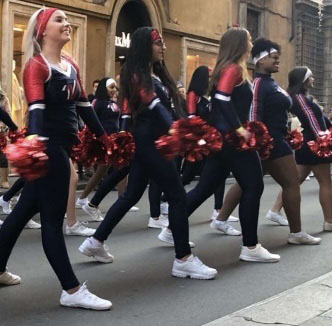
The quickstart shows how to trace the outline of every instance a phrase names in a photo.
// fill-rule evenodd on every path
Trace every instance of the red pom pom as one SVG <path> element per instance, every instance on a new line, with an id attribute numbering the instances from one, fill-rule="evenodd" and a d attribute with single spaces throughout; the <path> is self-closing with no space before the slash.
<path id="1" fill-rule="evenodd" d="M 162 156 L 168 160 L 173 160 L 179 154 L 180 150 L 180 142 L 177 136 L 164 135 L 155 141 L 156 149 L 160 152 Z"/>
<path id="2" fill-rule="evenodd" d="M 329 158 L 332 154 L 332 144 L 331 133 L 328 131 L 324 132 L 323 132 L 315 139 L 317 140 L 308 141 L 307 144 L 309 148 L 313 153 L 319 157 L 324 158 Z"/>
<path id="3" fill-rule="evenodd" d="M 118 133 L 115 133 L 110 136 L 111 146 L 110 150 L 111 154 L 109 158 L 110 158 L 110 162 L 113 167 L 120 169 L 129 165 L 135 154 L 135 143 L 132 134 L 128 132 L 122 132 Z"/>
<path id="4" fill-rule="evenodd" d="M 251 138 L 247 141 L 240 135 L 236 131 L 232 131 L 225 135 L 225 140 L 231 144 L 236 150 L 241 151 L 249 150 L 254 151 L 258 151 L 259 154 L 262 160 L 267 159 L 270 155 L 271 151 L 273 147 L 273 138 L 269 134 L 268 130 L 264 123 L 257 121 L 252 121 L 252 122 L 245 123 L 243 127 L 251 133 Z"/>
<path id="5" fill-rule="evenodd" d="M 44 152 L 46 148 L 45 143 L 41 141 L 36 138 L 30 139 L 26 139 L 20 138 L 13 144 L 7 145 L 4 151 L 10 163 L 20 176 L 26 180 L 31 181 L 39 178 L 43 176 L 47 173 L 47 168 L 48 156 Z"/>
<path id="6" fill-rule="evenodd" d="M 6 134 L 2 132 L 0 132 L 0 150 L 3 151 L 7 144 L 7 141 Z"/>
<path id="7" fill-rule="evenodd" d="M 290 131 L 288 131 L 288 133 L 286 137 L 286 139 L 289 143 L 291 145 L 292 149 L 296 151 L 302 147 L 304 141 L 302 133 L 295 129 L 296 130 Z"/>
<path id="8" fill-rule="evenodd" d="M 19 131 L 18 130 L 14 131 L 9 131 L 8 134 L 8 138 L 9 138 L 11 143 L 15 143 L 19 138 L 25 138 L 27 134 L 27 128 L 24 128 Z"/>

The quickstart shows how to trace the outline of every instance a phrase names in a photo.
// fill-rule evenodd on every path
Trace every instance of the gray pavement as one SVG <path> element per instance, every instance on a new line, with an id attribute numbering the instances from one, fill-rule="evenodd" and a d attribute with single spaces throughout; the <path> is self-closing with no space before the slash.
<path id="1" fill-rule="evenodd" d="M 22 276 L 23 282 L 20 286 L 0 287 L 0 325 L 79 325 L 154 326 L 161 325 L 176 326 L 203 325 L 323 275 L 332 270 L 331 254 L 332 234 L 322 232 L 322 215 L 318 200 L 318 187 L 315 179 L 304 183 L 302 190 L 303 229 L 314 235 L 320 236 L 324 239 L 320 246 L 292 246 L 286 244 L 288 231 L 288 227 L 279 227 L 264 218 L 266 211 L 270 208 L 279 188 L 268 176 L 265 180 L 265 190 L 261 203 L 259 232 L 260 242 L 271 251 L 280 254 L 282 258 L 281 262 L 276 264 L 264 264 L 239 262 L 238 257 L 240 252 L 241 238 L 225 236 L 211 229 L 208 222 L 213 206 L 213 197 L 204 203 L 193 215 L 190 220 L 190 239 L 196 243 L 194 251 L 205 263 L 218 269 L 219 275 L 214 281 L 203 281 L 171 278 L 170 273 L 174 254 L 173 249 L 157 240 L 158 230 L 150 230 L 146 228 L 149 213 L 149 209 L 146 192 L 138 205 L 141 210 L 137 213 L 128 213 L 109 238 L 107 244 L 115 258 L 114 264 L 105 265 L 96 263 L 79 253 L 77 249 L 83 240 L 79 237 L 66 237 L 66 241 L 73 266 L 80 280 L 89 280 L 89 290 L 112 301 L 113 309 L 109 312 L 95 312 L 59 307 L 60 286 L 45 257 L 42 249 L 39 231 L 24 230 L 9 261 L 9 270 Z M 112 192 L 103 202 L 102 209 L 105 213 L 107 207 L 116 199 L 116 193 Z M 82 211 L 77 210 L 79 218 L 86 219 Z M 96 227 L 97 223 L 90 224 Z"/>

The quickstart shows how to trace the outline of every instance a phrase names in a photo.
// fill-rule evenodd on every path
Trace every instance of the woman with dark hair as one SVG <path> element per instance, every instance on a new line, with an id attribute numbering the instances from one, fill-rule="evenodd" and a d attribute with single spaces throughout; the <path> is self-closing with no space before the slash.
<path id="1" fill-rule="evenodd" d="M 193 256 L 189 244 L 189 238 L 188 221 L 186 215 L 186 195 L 174 162 L 164 159 L 157 150 L 154 143 L 157 138 L 163 134 L 173 132 L 170 128 L 173 120 L 169 111 L 167 97 L 163 91 L 163 87 L 168 90 L 176 112 L 181 115 L 175 83 L 170 76 L 163 61 L 164 51 L 164 43 L 158 31 L 149 27 L 143 27 L 138 29 L 133 33 L 127 59 L 122 71 L 121 78 L 120 96 L 122 112 L 121 117 L 121 130 L 132 130 L 136 147 L 135 156 L 131 165 L 127 187 L 125 192 L 108 211 L 104 220 L 98 228 L 94 236 L 85 240 L 79 249 L 85 255 L 94 257 L 98 261 L 106 263 L 112 262 L 113 258 L 106 249 L 104 243 L 114 228 L 128 211 L 143 195 L 150 178 L 154 180 L 166 195 L 169 202 L 169 222 L 174 238 L 176 257 L 173 264 L 172 275 L 178 277 L 188 277 L 202 279 L 210 279 L 216 277 L 217 271 L 204 265 L 198 258 Z M 158 83 L 153 82 L 153 78 L 157 79 Z"/>
<path id="2" fill-rule="evenodd" d="M 289 83 L 288 87 L 288 91 L 293 100 L 291 112 L 298 117 L 301 123 L 301 127 L 303 128 L 304 144 L 300 149 L 295 152 L 295 157 L 300 178 L 300 184 L 304 181 L 312 170 L 319 184 L 319 199 L 323 210 L 324 218 L 323 231 L 332 231 L 332 194 L 330 168 L 331 158 L 321 158 L 315 155 L 308 147 L 307 142 L 318 138 L 323 134 L 327 132 L 330 125 L 323 113 L 323 109 L 312 96 L 309 95 L 309 91 L 313 86 L 314 80 L 312 72 L 308 67 L 300 66 L 293 69 L 288 76 Z M 279 214 L 282 207 L 282 192 L 280 192 L 276 202 L 271 210 L 274 214 Z"/>
<path id="3" fill-rule="evenodd" d="M 252 51 L 253 60 L 256 66 L 256 70 L 253 89 L 254 95 L 250 112 L 250 119 L 254 121 L 262 121 L 267 127 L 270 134 L 274 139 L 273 146 L 270 157 L 266 160 L 262 161 L 264 172 L 268 172 L 278 184 L 282 187 L 283 191 L 282 197 L 287 219 L 270 211 L 267 216 L 268 219 L 281 225 L 289 225 L 290 231 L 288 238 L 288 243 L 293 244 L 319 244 L 321 240 L 310 235 L 303 231 L 301 227 L 300 204 L 301 199 L 300 194 L 300 182 L 292 149 L 286 140 L 288 115 L 287 112 L 292 107 L 292 100 L 288 93 L 279 86 L 270 75 L 279 71 L 279 58 L 282 50 L 278 44 L 266 39 L 262 38 L 255 41 Z M 238 184 L 234 184 L 231 188 L 225 199 L 225 203 L 217 220 L 224 220 L 229 216 L 236 206 L 241 195 L 241 188 Z"/>
<path id="4" fill-rule="evenodd" d="M 239 183 L 243 192 L 241 197 L 239 215 L 243 237 L 243 244 L 240 256 L 240 260 L 262 262 L 278 262 L 281 256 L 270 253 L 258 243 L 257 229 L 260 199 L 264 186 L 260 161 L 256 152 L 244 151 L 238 151 L 226 142 L 221 151 L 208 157 L 197 186 L 187 194 L 187 208 L 189 216 L 208 198 L 212 195 L 220 185 L 224 183 L 227 176 L 231 172 Z M 246 64 L 252 46 L 250 34 L 245 28 L 231 28 L 221 36 L 218 58 L 210 81 L 212 104 L 209 122 L 224 135 L 231 131 L 235 131 L 248 141 L 251 134 L 242 127 L 242 123 L 247 122 L 252 98 L 252 91 Z M 219 229 L 220 222 L 215 220 L 211 223 L 214 228 Z"/>

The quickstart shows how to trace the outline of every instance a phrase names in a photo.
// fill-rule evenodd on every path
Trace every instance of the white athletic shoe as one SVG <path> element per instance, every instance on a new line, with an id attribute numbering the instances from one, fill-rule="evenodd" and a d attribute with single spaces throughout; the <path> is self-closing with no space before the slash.
<path id="1" fill-rule="evenodd" d="M 7 285 L 16 285 L 21 283 L 21 278 L 19 276 L 9 273 L 11 272 L 5 271 L 4 273 L 0 274 L 0 284 Z"/>
<path id="2" fill-rule="evenodd" d="M 149 218 L 148 227 L 151 228 L 161 228 L 159 229 L 167 228 L 169 224 L 168 218 L 166 216 L 162 215 L 160 215 L 158 219 L 155 219 L 151 217 Z"/>
<path id="3" fill-rule="evenodd" d="M 60 302 L 62 306 L 82 308 L 96 310 L 107 310 L 111 309 L 112 305 L 110 301 L 102 299 L 91 293 L 87 288 L 87 282 L 84 282 L 80 287 L 78 291 L 72 294 L 70 294 L 63 290 L 61 295 Z"/>
<path id="4" fill-rule="evenodd" d="M 3 223 L 2 219 L 1 221 L 0 219 L 0 228 Z"/>
<path id="5" fill-rule="evenodd" d="M 172 275 L 176 277 L 184 278 L 189 277 L 192 279 L 198 279 L 207 280 L 215 278 L 217 274 L 217 270 L 209 267 L 204 264 L 200 261 L 198 257 L 191 255 L 186 261 L 182 261 L 177 259 L 174 260 L 172 271 Z"/>
<path id="6" fill-rule="evenodd" d="M 315 237 L 312 236 L 303 231 L 302 231 L 298 233 L 290 233 L 288 237 L 288 242 L 289 244 L 308 245 L 316 245 L 320 244 L 321 240 L 321 238 Z"/>
<path id="7" fill-rule="evenodd" d="M 213 221 L 214 220 L 218 217 L 219 213 L 218 211 L 214 209 L 210 219 L 211 220 Z"/>
<path id="8" fill-rule="evenodd" d="M 234 216 L 230 215 L 228 219 L 226 220 L 229 222 L 239 222 L 239 218 Z"/>
<path id="9" fill-rule="evenodd" d="M 219 211 L 218 211 L 214 209 L 210 219 L 213 221 L 214 219 L 215 221 L 218 216 L 219 215 Z M 228 219 L 226 220 L 229 222 L 239 222 L 239 218 L 234 216 L 230 215 Z"/>
<path id="10" fill-rule="evenodd" d="M 76 208 L 82 208 L 83 205 L 88 204 L 88 197 L 82 199 L 78 198 L 75 205 Z"/>
<path id="11" fill-rule="evenodd" d="M 261 246 L 261 244 L 257 244 L 255 249 L 250 249 L 246 246 L 242 246 L 240 257 L 240 260 L 254 262 L 263 262 L 268 263 L 279 262 L 280 260 L 280 255 L 270 253 L 268 250 Z"/>
<path id="12" fill-rule="evenodd" d="M 310 176 L 307 176 L 305 180 L 306 181 L 310 181 Z"/>
<path id="13" fill-rule="evenodd" d="M 91 228 L 88 228 L 86 222 L 82 222 L 78 221 L 73 225 L 72 226 L 66 225 L 65 232 L 66 235 L 71 236 L 69 235 L 76 236 L 84 236 L 88 237 L 93 235 L 94 234 L 96 230 Z"/>
<path id="14" fill-rule="evenodd" d="M 323 226 L 323 230 L 329 232 L 331 232 L 332 230 L 332 223 L 324 222 Z"/>
<path id="15" fill-rule="evenodd" d="M 266 215 L 266 218 L 269 220 L 274 222 L 282 226 L 288 226 L 289 224 L 287 218 L 280 213 L 278 212 L 272 212 L 270 209 Z"/>
<path id="16" fill-rule="evenodd" d="M 3 200 L 3 196 L 1 196 L 0 199 L 0 206 L 2 207 L 3 213 L 8 215 L 9 214 L 12 212 L 11 204 L 9 200 L 9 202 Z"/>
<path id="17" fill-rule="evenodd" d="M 174 246 L 174 241 L 173 236 L 171 231 L 169 231 L 165 226 L 165 229 L 164 227 L 158 236 L 158 239 L 162 241 L 172 245 Z M 189 241 L 190 248 L 194 248 L 195 246 L 195 244 L 193 242 Z"/>
<path id="18" fill-rule="evenodd" d="M 213 220 L 210 225 L 211 228 L 215 229 L 224 233 L 227 235 L 236 236 L 240 236 L 242 233 L 234 228 L 231 224 L 226 221 L 225 222 L 217 220 Z"/>
<path id="19" fill-rule="evenodd" d="M 108 252 L 108 247 L 104 244 L 90 237 L 90 238 L 85 239 L 85 241 L 83 242 L 79 248 L 79 251 L 83 254 L 89 257 L 93 257 L 96 260 L 103 263 L 111 263 L 114 261 L 114 257 Z"/>
<path id="20" fill-rule="evenodd" d="M 160 206 L 160 210 L 161 214 L 166 215 L 168 215 L 169 204 L 166 202 L 161 202 Z"/>
<path id="21" fill-rule="evenodd" d="M 135 212 L 139 211 L 139 208 L 135 206 L 134 206 L 130 208 L 129 212 Z"/>
<path id="22" fill-rule="evenodd" d="M 41 228 L 41 224 L 40 224 L 36 222 L 31 219 L 32 220 L 29 220 L 27 224 L 26 224 L 24 228 L 27 229 L 39 229 Z"/>
<path id="23" fill-rule="evenodd" d="M 101 212 L 98 208 L 90 206 L 88 203 L 87 203 L 82 206 L 83 211 L 87 213 L 93 220 L 99 222 L 103 221 L 104 218 L 102 217 Z"/>

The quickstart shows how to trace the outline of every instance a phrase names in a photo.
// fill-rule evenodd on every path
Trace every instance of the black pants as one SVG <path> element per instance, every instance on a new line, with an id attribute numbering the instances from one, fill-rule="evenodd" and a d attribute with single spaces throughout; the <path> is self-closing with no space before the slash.
<path id="1" fill-rule="evenodd" d="M 42 241 L 44 251 L 64 290 L 70 289 L 80 285 L 72 269 L 67 252 L 64 239 L 62 227 L 67 204 L 69 188 L 70 172 L 69 156 L 68 151 L 61 145 L 48 144 L 46 151 L 49 157 L 49 170 L 46 176 L 31 182 L 27 182 L 24 187 L 19 201 L 13 210 L 8 216 L 4 222 L 0 230 L 0 272 L 4 272 L 11 252 L 21 232 L 26 224 L 36 213 L 40 212 L 41 223 Z"/>
<path id="2" fill-rule="evenodd" d="M 21 178 L 18 178 L 8 191 L 3 195 L 3 200 L 7 202 L 8 202 L 24 187 L 25 183 L 26 183 L 24 179 L 20 177 Z"/>
<path id="3" fill-rule="evenodd" d="M 187 210 L 189 216 L 208 198 L 212 195 L 215 190 L 224 182 L 231 171 L 242 189 L 242 194 L 239 206 L 239 216 L 242 230 L 244 246 L 254 246 L 258 243 L 257 234 L 257 229 L 260 201 L 261 196 L 264 188 L 261 164 L 256 152 L 239 152 L 229 147 L 225 147 L 223 150 L 208 158 L 202 172 L 199 182 L 195 188 L 187 194 Z"/>
<path id="4" fill-rule="evenodd" d="M 154 141 L 150 136 L 135 135 L 136 153 L 130 168 L 128 183 L 126 190 L 118 199 L 108 211 L 104 220 L 95 232 L 94 237 L 100 241 L 104 241 L 129 210 L 133 206 L 137 203 L 142 196 L 151 177 L 166 195 L 169 202 L 169 224 L 173 234 L 175 246 L 176 258 L 182 258 L 191 253 L 189 245 L 189 230 L 186 209 L 186 194 L 181 182 L 180 177 L 174 162 L 165 160 L 155 148 Z"/>
<path id="5" fill-rule="evenodd" d="M 8 168 L 8 161 L 5 155 L 1 150 L 0 152 L 0 168 Z"/>
<path id="6" fill-rule="evenodd" d="M 131 167 L 125 167 L 119 170 L 115 169 L 102 181 L 90 202 L 93 205 L 97 207 L 101 202 L 115 186 L 127 176 L 129 172 L 130 168 Z"/>

